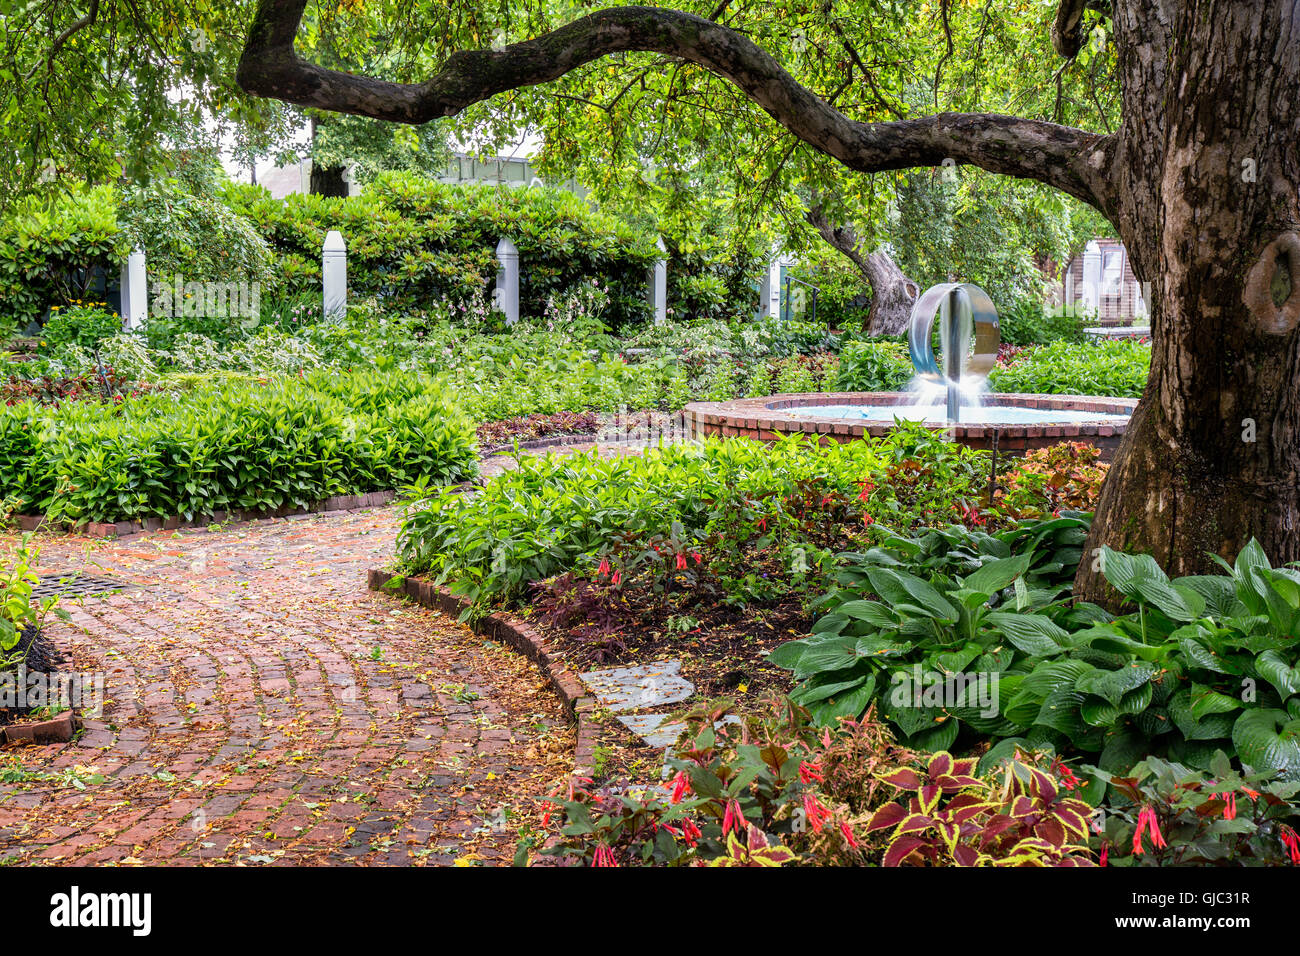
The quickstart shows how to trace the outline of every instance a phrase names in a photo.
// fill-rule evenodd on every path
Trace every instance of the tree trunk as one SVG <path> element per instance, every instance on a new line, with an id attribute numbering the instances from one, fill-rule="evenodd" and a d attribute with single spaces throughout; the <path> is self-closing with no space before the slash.
<path id="1" fill-rule="evenodd" d="M 863 330 L 870 335 L 896 335 L 907 330 L 913 305 L 920 292 L 919 286 L 907 277 L 887 252 L 881 248 L 864 255 L 852 225 L 832 225 L 819 204 L 814 203 L 806 214 L 807 221 L 816 228 L 821 236 L 854 264 L 866 279 L 872 289 L 872 301 Z"/>
<path id="2" fill-rule="evenodd" d="M 349 193 L 349 186 L 346 179 L 346 167 L 341 165 L 335 166 L 322 166 L 313 162 L 310 175 L 310 190 L 311 194 L 334 197 L 347 197 Z"/>
<path id="3" fill-rule="evenodd" d="M 1268 0 L 1245 4 L 1216 0 L 1182 3 L 1144 1 L 1116 3 L 1115 27 L 1124 99 L 1118 224 L 1139 279 L 1149 283 L 1153 345 L 1150 379 L 1104 485 L 1075 592 L 1086 599 L 1105 602 L 1109 592 L 1092 557 L 1101 546 L 1151 553 L 1173 576 L 1206 571 L 1210 552 L 1231 558 L 1254 536 L 1275 563 L 1300 559 L 1300 322 L 1300 154 L 1295 150 L 1300 119 L 1300 41 L 1295 1 Z"/>

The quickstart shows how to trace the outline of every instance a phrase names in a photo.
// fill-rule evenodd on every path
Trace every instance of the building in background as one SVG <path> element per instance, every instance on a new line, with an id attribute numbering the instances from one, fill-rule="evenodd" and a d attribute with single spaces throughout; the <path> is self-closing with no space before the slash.
<path id="1" fill-rule="evenodd" d="M 1150 314 L 1140 284 L 1133 273 L 1125 247 L 1119 239 L 1099 238 L 1089 241 L 1082 252 L 1074 257 L 1066 266 L 1063 276 L 1061 294 L 1064 305 L 1086 315 L 1093 316 L 1100 325 L 1123 325 L 1145 322 Z"/>

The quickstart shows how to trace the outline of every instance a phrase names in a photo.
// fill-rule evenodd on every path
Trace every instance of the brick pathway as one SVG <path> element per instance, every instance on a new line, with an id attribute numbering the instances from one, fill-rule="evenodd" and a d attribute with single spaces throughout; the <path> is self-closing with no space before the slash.
<path id="1" fill-rule="evenodd" d="M 75 570 L 130 582 L 121 594 L 64 602 L 73 620 L 51 623 L 50 632 L 79 669 L 105 672 L 108 698 L 103 715 L 69 746 L 0 750 L 0 862 L 67 863 L 424 864 L 509 862 L 521 813 L 533 819 L 535 802 L 572 768 L 572 738 L 555 698 L 532 665 L 504 648 L 493 647 L 447 617 L 365 589 L 365 571 L 390 559 L 395 534 L 396 510 L 286 519 L 216 531 L 160 532 L 114 542 L 44 536 L 40 573 Z M 12 781 L 15 764 L 51 777 Z M 106 778 L 79 789 L 72 781 L 94 772 Z"/>

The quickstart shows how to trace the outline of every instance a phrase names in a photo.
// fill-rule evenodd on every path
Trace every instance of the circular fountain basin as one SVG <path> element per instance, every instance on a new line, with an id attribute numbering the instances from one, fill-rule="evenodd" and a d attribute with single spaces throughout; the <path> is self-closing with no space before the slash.
<path id="1" fill-rule="evenodd" d="M 981 406 L 962 406 L 960 423 L 948 425 L 943 405 L 917 405 L 914 392 L 878 392 L 874 393 L 811 393 L 778 395 L 721 402 L 688 404 L 684 410 L 687 428 L 694 434 L 744 437 L 772 441 L 793 433 L 814 434 L 823 442 L 883 436 L 896 427 L 895 418 L 920 422 L 974 448 L 998 448 L 1000 452 L 1015 454 L 1065 441 L 1087 442 L 1100 448 L 1102 460 L 1109 460 L 1119 444 L 1137 400 L 1088 396 L 994 393 L 981 396 Z"/>

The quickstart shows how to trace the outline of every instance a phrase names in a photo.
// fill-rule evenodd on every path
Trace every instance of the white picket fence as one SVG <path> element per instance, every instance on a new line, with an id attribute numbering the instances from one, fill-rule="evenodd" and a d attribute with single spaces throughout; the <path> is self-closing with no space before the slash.
<path id="1" fill-rule="evenodd" d="M 344 238 L 338 230 L 330 230 L 324 241 L 322 251 L 322 305 L 324 318 L 340 317 L 347 312 L 347 253 Z M 121 266 L 121 310 L 125 331 L 136 331 L 143 327 L 148 315 L 146 252 L 138 247 Z M 498 271 L 493 299 L 494 306 L 504 314 L 506 323 L 512 325 L 518 322 L 521 257 L 518 249 L 508 237 L 502 237 L 496 248 Z M 666 323 L 667 295 L 667 272 L 666 249 L 660 238 L 657 247 L 663 255 L 649 270 L 647 278 L 647 298 L 657 326 Z"/>

